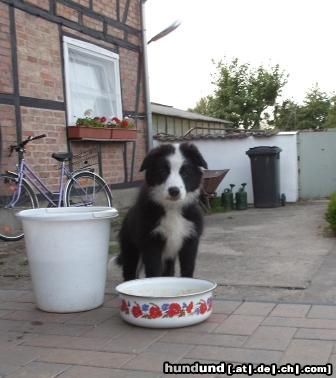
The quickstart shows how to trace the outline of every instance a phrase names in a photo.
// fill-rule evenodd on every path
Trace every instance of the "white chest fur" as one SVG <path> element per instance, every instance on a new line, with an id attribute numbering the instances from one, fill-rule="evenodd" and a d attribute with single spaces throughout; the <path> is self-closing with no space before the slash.
<path id="1" fill-rule="evenodd" d="M 164 217 L 162 218 L 159 226 L 155 228 L 153 232 L 161 234 L 166 240 L 166 241 L 162 256 L 163 259 L 170 258 L 175 258 L 178 252 L 182 246 L 185 239 L 191 236 L 195 233 L 195 229 L 193 223 L 189 221 L 182 216 L 181 212 L 176 209 L 171 209 L 166 212 Z"/>

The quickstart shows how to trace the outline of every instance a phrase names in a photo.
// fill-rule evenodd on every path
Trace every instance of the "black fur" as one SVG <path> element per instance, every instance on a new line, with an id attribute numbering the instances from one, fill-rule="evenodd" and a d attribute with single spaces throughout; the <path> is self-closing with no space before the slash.
<path id="1" fill-rule="evenodd" d="M 192 201 L 183 202 L 178 206 L 171 208 L 169 203 L 153 199 L 153 192 L 159 185 L 164 184 L 169 176 L 171 168 L 167 158 L 176 152 L 176 147 L 172 145 L 162 145 L 152 150 L 144 160 L 141 166 L 141 171 L 145 170 L 145 184 L 141 189 L 135 204 L 128 212 L 123 222 L 119 237 L 120 241 L 121 251 L 117 261 L 122 267 L 124 280 L 129 280 L 137 277 L 137 270 L 139 263 L 143 263 L 146 277 L 165 276 L 173 276 L 175 272 L 175 261 L 178 257 L 180 264 L 180 274 L 184 277 L 193 277 L 199 240 L 203 230 L 203 217 L 198 205 L 198 197 L 194 196 Z M 191 222 L 194 232 L 184 238 L 179 250 L 174 251 L 173 256 L 162 258 L 166 245 L 166 237 L 161 233 L 153 232 L 161 223 L 168 211 L 172 212 L 176 211 L 184 220 Z M 184 158 L 184 162 L 179 172 L 184 184 L 187 193 L 193 192 L 200 187 L 202 175 L 201 167 L 207 168 L 207 164 L 196 147 L 191 144 L 184 143 L 180 145 L 179 150 Z"/>

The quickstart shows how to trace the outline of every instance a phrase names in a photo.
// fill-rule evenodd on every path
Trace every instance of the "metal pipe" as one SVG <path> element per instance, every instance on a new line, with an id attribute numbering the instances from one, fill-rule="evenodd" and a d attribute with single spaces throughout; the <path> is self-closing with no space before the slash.
<path id="1" fill-rule="evenodd" d="M 152 116 L 150 100 L 149 79 L 148 66 L 147 43 L 146 33 L 145 10 L 145 6 L 146 0 L 142 0 L 141 5 L 141 10 L 142 32 L 142 37 L 143 59 L 144 80 L 145 98 L 145 105 L 147 117 L 147 150 L 150 150 L 153 146 L 153 137 Z"/>

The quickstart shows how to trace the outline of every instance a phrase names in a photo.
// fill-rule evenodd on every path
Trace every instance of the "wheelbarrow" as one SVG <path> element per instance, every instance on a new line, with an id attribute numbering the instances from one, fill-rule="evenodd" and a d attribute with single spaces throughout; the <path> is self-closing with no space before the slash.
<path id="1" fill-rule="evenodd" d="M 223 179 L 229 171 L 229 169 L 225 169 L 221 170 L 203 170 L 202 190 L 201 188 L 200 203 L 201 207 L 207 212 L 211 208 L 210 199 L 216 197 L 216 190 L 219 185 Z"/>

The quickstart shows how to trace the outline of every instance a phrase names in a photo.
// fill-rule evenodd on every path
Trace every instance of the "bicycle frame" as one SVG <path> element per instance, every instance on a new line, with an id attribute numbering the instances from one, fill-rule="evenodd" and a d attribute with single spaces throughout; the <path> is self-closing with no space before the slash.
<path id="1" fill-rule="evenodd" d="M 62 207 L 62 200 L 64 193 L 64 175 L 66 175 L 69 179 L 71 175 L 69 170 L 65 166 L 64 162 L 61 163 L 61 171 L 59 187 L 59 192 L 53 192 L 45 185 L 41 179 L 25 161 L 26 160 L 22 157 L 19 162 L 17 172 L 8 171 L 8 173 L 14 173 L 18 175 L 18 190 L 16 190 L 11 201 L 7 207 L 14 207 L 21 195 L 22 183 L 25 179 L 46 199 L 51 206 L 56 207 Z M 56 202 L 52 197 L 56 197 L 57 198 Z"/>

